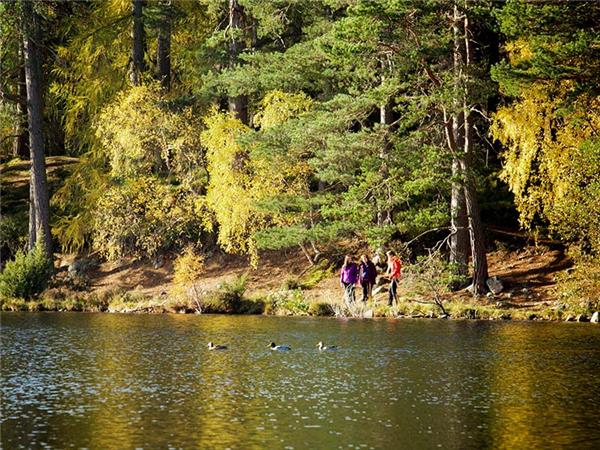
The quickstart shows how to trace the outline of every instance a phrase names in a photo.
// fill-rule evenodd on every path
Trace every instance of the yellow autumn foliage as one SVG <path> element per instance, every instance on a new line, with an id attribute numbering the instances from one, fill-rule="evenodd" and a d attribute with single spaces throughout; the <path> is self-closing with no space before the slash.
<path id="1" fill-rule="evenodd" d="M 190 182 L 202 177 L 202 149 L 200 143 L 199 125 L 189 107 L 179 112 L 174 112 L 167 108 L 158 83 L 133 87 L 119 94 L 114 102 L 107 106 L 100 115 L 96 129 L 96 135 L 109 158 L 112 176 L 118 178 L 126 178 L 150 174 L 173 175 L 177 176 L 181 182 Z"/>
<path id="2" fill-rule="evenodd" d="M 508 148 L 504 153 L 504 164 L 501 176 L 507 183 L 514 194 L 522 225 L 530 228 L 538 218 L 545 219 L 552 231 L 565 238 L 587 240 L 595 249 L 600 249 L 600 160 L 600 98 L 586 95 L 575 96 L 569 82 L 563 82 L 560 86 L 538 83 L 522 93 L 519 99 L 511 105 L 500 108 L 494 115 L 491 134 Z"/>
<path id="3" fill-rule="evenodd" d="M 201 136 L 202 142 L 206 149 L 206 153 L 209 181 L 206 197 L 207 205 L 213 210 L 218 226 L 218 242 L 227 252 L 248 254 L 253 265 L 258 262 L 258 251 L 254 237 L 255 233 L 270 223 L 278 223 L 283 219 L 272 213 L 267 213 L 260 206 L 261 202 L 280 193 L 299 193 L 307 189 L 308 165 L 301 162 L 293 163 L 283 155 L 266 157 L 252 152 L 248 145 L 242 145 L 241 140 L 250 133 L 257 133 L 230 114 L 213 109 L 205 119 L 205 130 Z M 278 125 L 306 110 L 310 107 L 310 100 L 304 95 L 287 94 L 277 91 L 266 96 L 261 103 L 261 109 L 255 117 L 255 122 L 265 129 Z"/>

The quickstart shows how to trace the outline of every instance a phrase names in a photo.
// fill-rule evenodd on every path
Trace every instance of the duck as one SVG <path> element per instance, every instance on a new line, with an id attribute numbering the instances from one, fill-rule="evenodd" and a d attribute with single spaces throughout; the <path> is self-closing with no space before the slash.
<path id="1" fill-rule="evenodd" d="M 321 351 L 328 351 L 337 350 L 337 346 L 328 346 L 324 345 L 322 341 L 319 341 L 317 345 L 318 349 Z"/>
<path id="2" fill-rule="evenodd" d="M 282 345 L 277 345 L 273 342 L 271 342 L 269 346 L 271 350 L 276 351 L 287 351 L 291 350 L 291 348 L 290 346 Z"/>
<path id="3" fill-rule="evenodd" d="M 212 342 L 209 342 L 208 345 L 208 349 L 212 351 L 215 350 L 226 350 L 228 346 L 224 345 L 216 345 Z"/>

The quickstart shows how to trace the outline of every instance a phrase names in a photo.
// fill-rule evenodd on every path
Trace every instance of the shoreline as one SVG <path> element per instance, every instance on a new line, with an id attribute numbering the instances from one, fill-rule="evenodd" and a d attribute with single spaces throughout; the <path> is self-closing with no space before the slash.
<path id="1" fill-rule="evenodd" d="M 5 312 L 70 312 L 120 314 L 184 314 L 207 315 L 257 315 L 287 317 L 326 317 L 352 319 L 430 319 L 476 321 L 528 321 L 551 322 L 592 322 L 597 319 L 598 314 L 577 312 L 555 307 L 512 307 L 508 306 L 498 307 L 494 305 L 454 300 L 445 302 L 446 316 L 441 312 L 439 307 L 432 303 L 405 301 L 396 306 L 391 307 L 377 302 L 357 303 L 350 308 L 336 302 L 314 301 L 306 305 L 277 304 L 274 300 L 268 298 L 241 298 L 229 303 L 212 300 L 202 304 L 202 310 L 191 302 L 170 298 L 151 297 L 141 298 L 118 298 L 100 297 L 95 293 L 86 293 L 86 298 L 79 296 L 62 299 L 41 298 L 32 300 L 14 299 L 0 300 L 0 311 Z"/>

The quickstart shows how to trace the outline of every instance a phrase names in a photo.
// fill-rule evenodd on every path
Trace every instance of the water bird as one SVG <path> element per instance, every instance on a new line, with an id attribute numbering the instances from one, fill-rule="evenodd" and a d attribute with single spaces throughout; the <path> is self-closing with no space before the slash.
<path id="1" fill-rule="evenodd" d="M 216 345 L 212 342 L 209 342 L 208 345 L 208 349 L 211 350 L 226 350 L 228 346 L 224 345 Z"/>
<path id="2" fill-rule="evenodd" d="M 273 351 L 287 351 L 291 350 L 291 347 L 284 345 L 277 345 L 273 342 L 271 342 L 269 346 Z"/>
<path id="3" fill-rule="evenodd" d="M 337 346 L 328 346 L 324 345 L 322 341 L 319 341 L 317 345 L 318 349 L 321 351 L 328 351 L 337 350 Z"/>

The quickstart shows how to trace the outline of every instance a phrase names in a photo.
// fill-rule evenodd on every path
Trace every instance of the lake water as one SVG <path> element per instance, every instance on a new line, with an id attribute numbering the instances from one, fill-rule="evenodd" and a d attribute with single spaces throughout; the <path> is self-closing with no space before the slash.
<path id="1" fill-rule="evenodd" d="M 148 449 L 153 448 L 312 448 L 418 448 L 507 448 L 600 448 L 600 325 L 569 323 L 466 322 L 434 320 L 340 320 L 328 318 L 288 318 L 247 316 L 137 315 L 68 313 L 2 313 L 1 318 L 1 440 L 3 449 L 32 448 Z M 292 346 L 291 352 L 272 352 L 266 347 L 271 340 Z M 319 340 L 340 346 L 337 352 L 318 352 L 315 346 Z M 209 352 L 205 344 L 209 341 L 230 345 L 227 351 Z"/>

